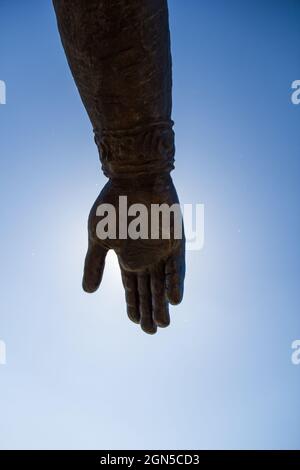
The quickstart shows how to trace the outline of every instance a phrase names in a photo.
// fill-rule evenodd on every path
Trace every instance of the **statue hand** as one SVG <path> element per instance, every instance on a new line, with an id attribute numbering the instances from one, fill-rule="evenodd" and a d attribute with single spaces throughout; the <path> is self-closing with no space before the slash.
<path id="1" fill-rule="evenodd" d="M 150 182 L 146 177 L 136 179 L 110 180 L 105 186 L 91 209 L 88 226 L 89 244 L 85 262 L 83 281 L 83 287 L 86 292 L 93 292 L 97 290 L 101 282 L 104 269 L 106 255 L 109 249 L 113 249 L 118 257 L 126 299 L 128 316 L 133 322 L 141 324 L 141 328 L 146 332 L 152 334 L 156 332 L 157 326 L 162 327 L 168 326 L 170 321 L 168 303 L 177 304 L 182 301 L 185 270 L 185 242 L 183 230 L 180 240 L 174 236 L 174 220 L 172 220 L 169 239 L 162 238 L 162 225 L 160 221 L 158 239 L 151 238 L 151 230 L 153 226 L 153 218 L 148 217 L 148 239 L 141 238 L 135 239 L 129 237 L 121 239 L 119 235 L 119 217 L 124 217 L 119 208 L 119 196 L 126 196 L 128 208 L 134 204 L 143 204 L 151 215 L 152 204 L 165 204 L 170 207 L 174 204 L 178 204 L 178 198 L 171 177 L 167 175 L 158 177 Z M 98 215 L 97 208 L 104 204 L 110 204 L 115 210 L 116 217 L 115 232 L 116 238 L 99 238 L 98 223 L 105 218 Z M 130 224 L 132 217 L 128 216 L 126 223 L 126 232 L 130 230 Z"/>

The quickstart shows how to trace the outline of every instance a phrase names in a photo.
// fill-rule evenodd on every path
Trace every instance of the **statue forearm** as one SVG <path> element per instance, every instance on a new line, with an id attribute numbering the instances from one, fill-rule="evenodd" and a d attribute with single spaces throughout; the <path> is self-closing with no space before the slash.
<path id="1" fill-rule="evenodd" d="M 119 176 L 127 177 L 131 175 L 168 172 L 173 168 L 174 146 L 174 137 L 171 118 L 172 96 L 172 75 L 167 0 L 53 0 L 62 41 L 73 76 L 95 132 L 95 139 L 99 149 L 104 172 L 110 177 Z"/>

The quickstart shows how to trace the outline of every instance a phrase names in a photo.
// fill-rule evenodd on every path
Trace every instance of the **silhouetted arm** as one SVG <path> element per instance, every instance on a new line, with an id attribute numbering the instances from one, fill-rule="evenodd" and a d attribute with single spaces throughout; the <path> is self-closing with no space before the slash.
<path id="1" fill-rule="evenodd" d="M 104 170 L 108 176 L 127 173 L 131 174 L 137 171 L 146 173 L 173 169 L 174 137 L 172 129 L 171 113 L 172 99 L 171 90 L 172 86 L 170 41 L 167 0 L 54 0 L 54 4 L 61 38 L 72 73 L 81 97 L 92 123 Z M 137 164 L 144 167 L 137 168 Z"/>
<path id="2" fill-rule="evenodd" d="M 119 196 L 127 196 L 129 205 L 141 203 L 150 211 L 153 204 L 164 204 L 170 206 L 179 201 L 170 174 L 174 166 L 174 136 L 171 119 L 172 95 L 170 40 L 166 0 L 53 0 L 62 41 L 71 70 L 83 102 L 92 123 L 104 173 L 109 179 L 92 208 L 88 223 L 89 245 L 85 261 L 83 288 L 88 292 L 94 292 L 101 283 L 107 251 L 112 248 L 118 256 L 126 298 L 128 317 L 140 325 L 146 333 L 155 333 L 158 326 L 163 327 L 169 324 L 168 302 L 176 304 L 182 300 L 185 269 L 185 238 L 153 239 L 110 238 L 104 240 L 97 237 L 97 208 L 102 204 L 110 204 L 119 211 L 118 204 Z"/>

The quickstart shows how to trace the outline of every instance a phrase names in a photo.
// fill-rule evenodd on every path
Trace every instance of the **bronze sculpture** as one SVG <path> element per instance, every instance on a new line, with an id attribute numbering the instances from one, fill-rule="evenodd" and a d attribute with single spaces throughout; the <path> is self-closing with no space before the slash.
<path id="1" fill-rule="evenodd" d="M 100 286 L 107 251 L 112 248 L 118 256 L 126 298 L 128 316 L 133 321 L 140 324 L 144 331 L 151 334 L 156 332 L 157 326 L 165 328 L 169 323 L 168 303 L 177 304 L 182 300 L 185 271 L 185 239 L 181 238 L 137 240 L 116 238 L 116 239 L 99 240 L 96 233 L 96 226 L 99 218 L 95 211 L 100 204 L 107 203 L 117 206 L 117 200 L 120 195 L 126 195 L 130 204 L 141 203 L 150 208 L 151 204 L 171 204 L 179 202 L 170 174 L 174 166 L 174 155 L 175 151 L 173 125 L 171 118 L 172 98 L 172 72 L 167 0 L 53 0 L 61 38 L 71 71 L 92 124 L 104 173 L 109 179 L 90 211 L 88 226 L 89 244 L 85 262 L 83 285 L 84 291 L 93 292 Z"/>

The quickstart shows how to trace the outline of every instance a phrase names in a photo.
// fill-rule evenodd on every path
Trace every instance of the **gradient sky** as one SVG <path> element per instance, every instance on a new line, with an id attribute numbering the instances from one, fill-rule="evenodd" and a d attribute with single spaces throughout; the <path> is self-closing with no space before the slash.
<path id="1" fill-rule="evenodd" d="M 120 278 L 114 255 L 109 255 L 102 287 L 94 296 L 81 291 L 82 267 L 87 244 L 86 225 L 89 209 L 106 180 L 101 172 L 89 122 L 66 63 L 50 0 L 0 0 L 0 80 L 6 80 L 8 104 L 0 106 L 0 168 L 1 258 L 0 339 L 6 342 L 8 363 L 0 368 L 0 449 L 95 448 L 106 449 L 165 449 L 300 448 L 300 367 L 291 363 L 291 341 L 300 339 L 299 280 L 300 271 L 299 216 L 300 143 L 299 138 L 300 106 L 291 104 L 291 83 L 300 77 L 300 2 L 296 0 L 169 0 L 173 63 L 173 115 L 176 125 L 176 169 L 173 176 L 182 203 L 205 203 L 205 244 L 202 252 L 187 252 L 187 273 L 184 303 L 171 310 L 172 326 L 152 337 L 146 335 L 127 319 Z"/>

